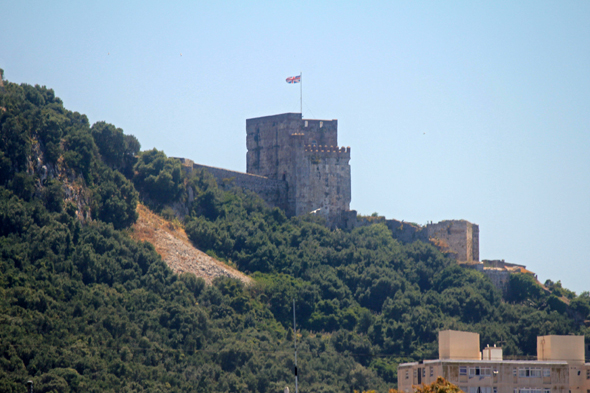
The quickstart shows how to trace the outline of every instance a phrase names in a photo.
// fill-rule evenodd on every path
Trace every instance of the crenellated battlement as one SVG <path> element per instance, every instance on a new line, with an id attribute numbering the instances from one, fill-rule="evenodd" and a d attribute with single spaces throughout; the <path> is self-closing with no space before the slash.
<path id="1" fill-rule="evenodd" d="M 327 145 L 321 146 L 323 145 L 305 145 L 304 150 L 305 152 L 322 153 L 346 153 L 350 154 L 350 147 L 327 146 Z"/>

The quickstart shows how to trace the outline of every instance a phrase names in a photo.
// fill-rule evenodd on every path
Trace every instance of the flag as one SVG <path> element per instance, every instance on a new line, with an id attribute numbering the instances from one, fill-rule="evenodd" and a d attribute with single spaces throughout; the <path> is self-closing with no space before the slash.
<path id="1" fill-rule="evenodd" d="M 286 78 L 286 82 L 292 84 L 296 83 L 300 83 L 301 81 L 301 75 L 297 76 L 295 76 Z"/>

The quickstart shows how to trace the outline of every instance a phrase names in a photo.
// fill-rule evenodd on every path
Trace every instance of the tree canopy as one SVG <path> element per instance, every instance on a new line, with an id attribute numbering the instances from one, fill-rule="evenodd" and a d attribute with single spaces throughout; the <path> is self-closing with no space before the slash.
<path id="1" fill-rule="evenodd" d="M 542 288 L 531 276 L 512 275 L 510 296 L 505 298 L 482 273 L 462 268 L 427 243 L 400 244 L 382 223 L 349 230 L 330 230 L 315 216 L 287 218 L 282 210 L 268 207 L 258 196 L 238 188 L 220 187 L 206 170 L 185 173 L 178 161 L 155 149 L 141 152 L 138 140 L 112 125 L 101 121 L 91 126 L 84 115 L 66 110 L 50 88 L 6 82 L 0 101 L 0 391 L 23 392 L 23 382 L 32 379 L 38 392 L 123 392 L 130 391 L 271 392 L 292 384 L 293 357 L 292 302 L 295 298 L 298 327 L 300 384 L 308 392 L 385 391 L 396 386 L 397 363 L 437 357 L 436 333 L 443 328 L 480 332 L 482 344 L 502 343 L 506 356 L 534 355 L 537 334 L 590 334 L 580 322 L 590 314 L 589 293 L 578 295 L 550 281 Z M 194 246 L 252 276 L 255 283 L 249 287 L 229 278 L 217 278 L 211 286 L 192 274 L 174 275 L 149 243 L 136 242 L 129 237 L 139 199 L 164 214 L 180 207 L 186 213 L 182 224 Z"/>

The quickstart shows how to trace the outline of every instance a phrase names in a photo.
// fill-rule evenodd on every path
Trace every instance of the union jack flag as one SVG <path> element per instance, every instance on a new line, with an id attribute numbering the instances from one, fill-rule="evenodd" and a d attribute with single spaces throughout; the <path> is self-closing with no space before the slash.
<path id="1" fill-rule="evenodd" d="M 286 78 L 286 82 L 292 84 L 296 83 L 300 83 L 301 81 L 301 75 L 297 76 L 294 76 Z"/>

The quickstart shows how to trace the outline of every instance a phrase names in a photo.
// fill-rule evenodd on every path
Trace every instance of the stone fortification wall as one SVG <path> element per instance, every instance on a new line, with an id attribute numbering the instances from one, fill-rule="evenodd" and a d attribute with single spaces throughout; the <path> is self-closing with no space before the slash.
<path id="1" fill-rule="evenodd" d="M 491 281 L 495 287 L 502 291 L 503 295 L 507 294 L 509 288 L 510 272 L 504 268 L 490 267 L 484 267 L 483 272 Z"/>
<path id="2" fill-rule="evenodd" d="M 287 197 L 287 185 L 285 181 L 271 179 L 261 176 L 198 164 L 189 159 L 172 157 L 181 161 L 183 166 L 187 172 L 197 169 L 205 169 L 215 178 L 218 185 L 223 188 L 228 188 L 236 186 L 256 193 L 268 204 L 273 207 L 278 207 L 285 210 Z"/>
<path id="3" fill-rule="evenodd" d="M 295 113 L 284 114 L 250 119 L 246 119 L 247 145 L 247 173 L 260 175 L 273 179 L 282 179 L 283 175 L 291 168 L 292 153 L 290 143 L 290 135 L 299 132 L 302 120 L 301 114 Z"/>
<path id="4" fill-rule="evenodd" d="M 329 221 L 331 217 L 337 216 L 342 211 L 348 211 L 351 198 L 350 177 L 350 148 L 319 145 L 306 145 L 302 152 L 301 158 L 297 160 L 295 173 L 293 174 L 296 186 L 295 193 L 295 214 L 299 215 L 320 209 L 318 213 L 327 217 Z"/>
<path id="5" fill-rule="evenodd" d="M 457 260 L 462 261 L 479 261 L 479 227 L 465 220 L 447 220 L 437 223 L 429 224 L 425 227 L 428 238 L 432 238 L 441 240 L 447 243 L 450 249 L 457 252 Z"/>
<path id="6" fill-rule="evenodd" d="M 194 164 L 194 168 L 206 169 L 214 176 L 219 186 L 226 188 L 236 186 L 256 193 L 268 204 L 273 207 L 278 207 L 284 210 L 288 207 L 286 206 L 287 194 L 287 183 L 281 180 L 271 179 L 261 176 L 223 169 L 198 164 Z"/>
<path id="7" fill-rule="evenodd" d="M 426 242 L 428 241 L 424 228 L 418 225 L 411 223 L 400 221 L 393 219 L 385 220 L 385 223 L 393 235 L 393 237 L 397 239 L 403 243 L 411 243 L 417 240 L 420 240 Z"/>
<path id="8" fill-rule="evenodd" d="M 422 226 L 416 224 L 383 217 L 374 217 L 349 217 L 347 227 L 352 228 L 379 223 L 385 224 L 392 233 L 393 237 L 403 243 L 411 243 L 418 240 L 432 243 L 449 256 L 461 261 L 465 261 L 474 262 L 479 260 L 479 229 L 477 225 L 464 220 L 448 220 L 437 223 L 433 223 Z"/>
<path id="9" fill-rule="evenodd" d="M 337 146 L 338 143 L 337 138 L 337 120 L 326 120 L 302 119 L 300 131 L 304 133 L 305 136 L 304 141 L 305 145 Z"/>
<path id="10" fill-rule="evenodd" d="M 485 267 L 496 268 L 522 268 L 526 269 L 526 266 L 521 264 L 509 263 L 502 259 L 503 260 L 482 260 L 483 264 L 484 263 Z"/>
<path id="11" fill-rule="evenodd" d="M 447 220 L 436 223 L 431 223 L 423 226 L 396 220 L 386 220 L 386 224 L 391 231 L 394 237 L 404 243 L 409 243 L 419 240 L 426 242 L 431 242 L 448 255 L 460 261 L 479 261 L 479 226 L 464 220 Z"/>
<path id="12" fill-rule="evenodd" d="M 341 212 L 348 211 L 351 198 L 350 182 L 350 148 L 340 148 L 337 144 L 337 120 L 303 119 L 300 113 L 288 113 L 284 114 L 250 119 L 246 120 L 247 142 L 247 172 L 269 178 L 286 182 L 287 186 L 285 205 L 285 211 L 288 216 L 304 214 L 314 211 L 327 217 L 331 226 L 343 219 Z"/>
<path id="13" fill-rule="evenodd" d="M 293 170 L 296 152 L 293 150 L 305 145 L 318 145 L 337 146 L 337 120 L 304 120 L 300 113 L 287 113 L 284 114 L 247 119 L 246 123 L 247 141 L 247 173 L 256 174 L 270 178 L 287 180 L 288 173 Z M 294 134 L 299 136 L 298 141 L 295 145 L 291 138 Z"/>

